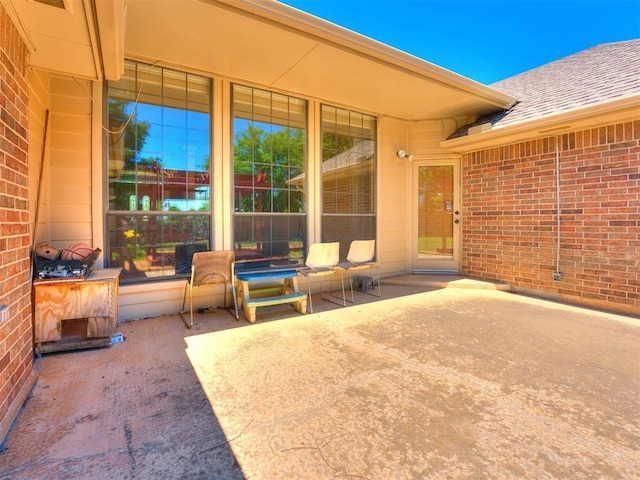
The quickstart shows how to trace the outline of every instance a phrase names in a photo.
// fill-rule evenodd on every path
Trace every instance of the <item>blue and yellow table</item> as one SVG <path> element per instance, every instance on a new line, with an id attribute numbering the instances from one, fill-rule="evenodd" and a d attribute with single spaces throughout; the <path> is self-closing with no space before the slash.
<path id="1" fill-rule="evenodd" d="M 261 271 L 241 272 L 236 274 L 239 286 L 238 291 L 238 306 L 243 308 L 244 315 L 251 324 L 256 322 L 256 307 L 267 306 L 281 304 L 293 304 L 295 310 L 301 313 L 306 314 L 307 294 L 299 291 L 297 280 L 298 274 L 295 269 L 275 269 Z M 250 288 L 252 283 L 254 287 Z"/>

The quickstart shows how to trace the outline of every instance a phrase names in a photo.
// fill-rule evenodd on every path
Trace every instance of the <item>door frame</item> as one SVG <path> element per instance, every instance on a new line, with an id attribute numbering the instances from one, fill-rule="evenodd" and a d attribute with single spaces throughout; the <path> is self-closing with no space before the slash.
<path id="1" fill-rule="evenodd" d="M 462 202 L 461 181 L 462 177 L 460 156 L 443 156 L 419 160 L 413 160 L 411 168 L 412 184 L 411 207 L 411 251 L 410 256 L 412 273 L 430 273 L 453 274 L 461 272 L 462 252 Z M 453 222 L 453 254 L 451 258 L 433 259 L 418 259 L 418 197 L 419 167 L 444 166 L 447 165 L 453 166 L 453 186 L 454 190 L 452 212 L 457 223 Z"/>

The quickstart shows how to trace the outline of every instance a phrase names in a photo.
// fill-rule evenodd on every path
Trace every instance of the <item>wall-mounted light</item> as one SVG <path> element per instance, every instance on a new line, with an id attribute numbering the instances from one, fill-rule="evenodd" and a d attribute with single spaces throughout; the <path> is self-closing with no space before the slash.
<path id="1" fill-rule="evenodd" d="M 405 158 L 409 161 L 411 161 L 413 160 L 413 156 L 412 154 L 408 154 L 405 150 L 398 150 L 396 154 L 398 158 Z"/>

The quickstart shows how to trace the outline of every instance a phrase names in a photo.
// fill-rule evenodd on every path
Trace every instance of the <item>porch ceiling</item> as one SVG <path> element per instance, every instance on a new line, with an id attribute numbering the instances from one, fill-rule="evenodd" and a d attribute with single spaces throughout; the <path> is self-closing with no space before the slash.
<path id="1" fill-rule="evenodd" d="M 29 51 L 29 64 L 33 67 L 47 71 L 63 73 L 93 79 L 99 79 L 99 72 L 96 61 L 98 56 L 96 39 L 92 37 L 95 31 L 90 11 L 85 10 L 85 2 L 81 0 L 0 0 L 20 34 Z"/>
<path id="2" fill-rule="evenodd" d="M 373 113 L 410 120 L 476 116 L 501 110 L 514 102 L 513 98 L 471 80 L 332 24 L 278 3 L 253 0 L 112 0 L 105 2 L 86 0 L 63 0 L 65 9 L 44 5 L 55 0 L 0 0 L 12 6 L 32 47 L 31 64 L 35 67 L 97 80 L 102 77 L 119 78 L 123 56 L 180 67 L 307 96 Z"/>

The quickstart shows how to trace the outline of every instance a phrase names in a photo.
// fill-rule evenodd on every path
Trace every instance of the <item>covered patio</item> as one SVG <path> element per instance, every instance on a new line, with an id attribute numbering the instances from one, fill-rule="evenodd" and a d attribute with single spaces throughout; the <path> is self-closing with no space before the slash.
<path id="1" fill-rule="evenodd" d="M 515 295 L 498 285 L 457 277 L 410 276 L 383 280 L 383 300 L 357 291 L 356 304 L 345 308 L 315 299 L 316 314 L 300 315 L 287 305 L 262 309 L 254 326 L 221 310 L 198 315 L 193 329 L 187 330 L 177 315 L 121 323 L 118 330 L 127 339 L 108 348 L 46 355 L 36 361 L 37 382 L 0 451 L 0 477 L 16 479 L 51 478 L 329 479 L 334 478 L 386 479 L 433 478 L 635 478 L 640 468 L 640 319 Z"/>

